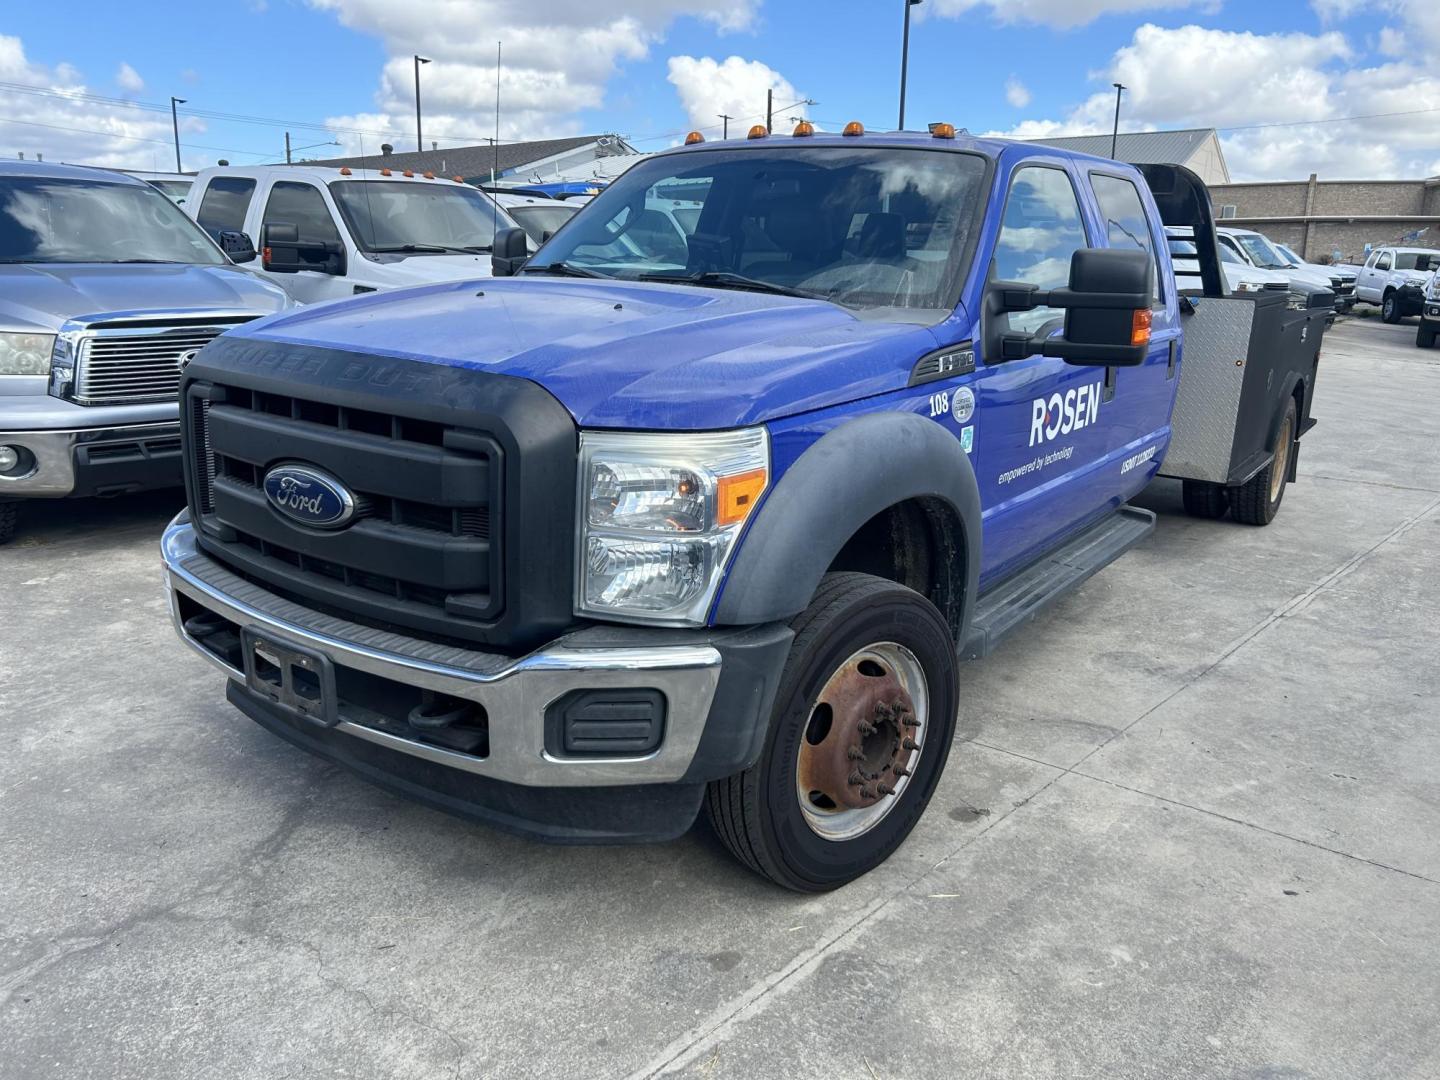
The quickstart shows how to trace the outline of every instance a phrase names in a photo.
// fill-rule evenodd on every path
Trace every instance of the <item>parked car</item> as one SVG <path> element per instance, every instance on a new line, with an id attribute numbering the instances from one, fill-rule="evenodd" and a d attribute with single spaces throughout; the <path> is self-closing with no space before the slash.
<path id="1" fill-rule="evenodd" d="M 1229 247 L 1222 244 L 1217 246 L 1221 273 L 1228 291 L 1235 294 L 1257 293 L 1267 290 L 1283 292 L 1289 295 L 1291 291 L 1291 278 L 1284 272 L 1260 269 L 1244 261 Z M 1181 291 L 1199 294 L 1203 292 L 1197 250 L 1189 228 L 1167 227 L 1168 245 L 1177 284 Z"/>
<path id="2" fill-rule="evenodd" d="M 1325 267 L 1298 264 L 1281 254 L 1267 237 L 1257 231 L 1223 227 L 1216 230 L 1220 243 L 1243 263 L 1256 269 L 1280 274 L 1293 283 L 1302 284 L 1310 291 L 1319 288 L 1328 289 L 1334 296 L 1333 308 L 1335 312 L 1347 311 L 1353 304 L 1353 289 L 1346 284 L 1342 276 Z"/>
<path id="3" fill-rule="evenodd" d="M 184 641 L 225 674 L 230 702 L 281 737 L 393 789 L 516 832 L 572 843 L 660 840 L 683 833 L 704 807 L 723 843 L 747 866 L 792 890 L 830 890 L 883 863 L 919 821 L 956 741 L 962 659 L 977 657 L 1151 533 L 1156 515 L 1127 503 L 1160 471 L 1179 477 L 1191 512 L 1263 526 L 1278 512 L 1309 419 L 1325 311 L 1291 311 L 1283 294 L 1228 297 L 1220 286 L 1208 193 L 1195 174 L 1172 166 L 1135 166 L 1031 144 L 958 136 L 953 128 L 868 136 L 854 123 L 844 133 L 691 145 L 647 157 L 624 173 L 528 261 L 521 230 L 500 233 L 484 293 L 435 286 L 301 310 L 220 340 L 189 369 L 184 387 L 189 505 L 161 540 L 174 622 Z M 1201 229 L 1203 301 L 1180 301 L 1162 225 Z M 702 228 L 674 236 L 662 207 L 686 183 Z"/>
<path id="4" fill-rule="evenodd" d="M 120 170 L 151 185 L 178 205 L 183 206 L 187 198 L 195 179 L 194 175 L 183 173 L 171 173 L 131 170 Z"/>
<path id="5" fill-rule="evenodd" d="M 1388 323 L 1396 323 L 1406 316 L 1421 314 L 1424 301 L 1423 290 L 1433 272 L 1440 267 L 1440 251 L 1432 249 L 1397 247 L 1382 247 L 1373 250 L 1359 273 L 1356 289 L 1358 299 L 1381 306 L 1383 320 Z"/>
<path id="6" fill-rule="evenodd" d="M 386 289 L 487 276 L 495 230 L 515 227 L 515 223 L 486 193 L 457 181 L 384 168 L 371 170 L 314 166 L 217 167 L 199 172 L 185 208 L 211 236 L 230 229 L 258 239 L 262 253 L 259 269 L 301 303 L 325 301 Z"/>
<path id="7" fill-rule="evenodd" d="M 182 368 L 208 342 L 231 327 L 292 306 L 285 293 L 256 274 L 234 265 L 214 242 L 153 186 L 118 172 L 61 165 L 9 161 L 0 163 L 0 543 L 14 535 L 21 499 L 109 495 L 181 483 L 177 394 Z"/>
<path id="8" fill-rule="evenodd" d="M 1431 276 L 1424 290 L 1424 300 L 1421 313 L 1421 319 L 1417 334 L 1417 346 L 1423 348 L 1433 347 L 1440 336 L 1440 270 L 1436 270 Z"/>
<path id="9" fill-rule="evenodd" d="M 580 205 L 572 200 L 563 201 L 543 196 L 497 193 L 492 196 L 516 224 L 525 231 L 533 250 L 537 248 L 580 210 Z"/>
<path id="10" fill-rule="evenodd" d="M 1331 289 L 1337 296 L 1336 310 L 1342 313 L 1350 312 L 1355 303 L 1355 284 L 1358 277 L 1358 271 L 1350 268 L 1316 263 L 1307 261 L 1286 245 L 1272 241 L 1272 245 L 1285 259 L 1291 268 L 1304 269 L 1312 272 L 1317 276 L 1328 277 Z"/>

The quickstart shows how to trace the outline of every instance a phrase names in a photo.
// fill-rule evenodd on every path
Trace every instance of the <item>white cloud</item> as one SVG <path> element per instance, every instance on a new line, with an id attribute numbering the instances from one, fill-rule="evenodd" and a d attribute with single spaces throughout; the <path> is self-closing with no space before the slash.
<path id="1" fill-rule="evenodd" d="M 66 62 L 50 67 L 30 61 L 19 37 L 0 35 L 0 81 L 36 88 L 46 93 L 0 89 L 0 157 L 14 157 L 23 151 L 28 159 L 42 153 L 45 159 L 114 167 L 172 169 L 173 165 L 172 133 L 169 115 L 88 101 L 79 96 L 90 92 L 81 72 Z M 192 117 L 181 120 L 182 135 L 204 132 L 204 123 Z M 125 73 L 140 77 L 123 64 L 115 81 L 126 90 Z M 193 160 L 186 165 L 193 168 L 201 163 Z"/>
<path id="2" fill-rule="evenodd" d="M 129 63 L 121 62 L 115 78 L 116 84 L 122 89 L 131 93 L 137 93 L 144 89 L 145 84 L 143 79 Z"/>
<path id="3" fill-rule="evenodd" d="M 1209 11 L 1218 7 L 1218 0 L 934 0 L 916 11 L 943 17 L 959 17 L 977 10 L 985 10 L 1002 23 L 1030 23 L 1065 29 L 1085 25 L 1105 15 L 1130 14 L 1147 11 L 1196 7 Z"/>
<path id="4" fill-rule="evenodd" d="M 1440 146 L 1432 116 L 1405 115 L 1339 122 L 1347 117 L 1440 108 L 1440 76 L 1410 62 L 1392 62 L 1373 67 L 1353 67 L 1354 52 L 1341 33 L 1256 35 L 1189 26 L 1167 29 L 1147 24 L 1137 29 L 1131 41 L 1116 52 L 1106 68 L 1091 75 L 1103 88 L 1060 118 L 1029 119 L 1008 133 L 1021 138 L 1108 132 L 1113 121 L 1114 95 L 1107 85 L 1118 80 L 1128 86 L 1122 113 L 1121 130 L 1192 127 L 1219 127 L 1227 161 L 1236 179 L 1300 179 L 1315 171 L 1328 178 L 1399 177 L 1429 174 Z M 1299 120 L 1338 121 L 1300 126 L 1290 123 Z"/>
<path id="5" fill-rule="evenodd" d="M 668 81 L 674 85 L 691 127 L 709 131 L 721 127 L 720 114 L 732 116 L 729 126 L 731 135 L 743 134 L 752 124 L 764 122 L 767 91 L 773 91 L 777 129 L 782 123 L 787 109 L 806 98 L 789 81 L 764 63 L 732 55 L 721 62 L 709 57 L 675 56 L 668 61 Z"/>
<path id="6" fill-rule="evenodd" d="M 1017 76 L 1011 75 L 1005 83 L 1005 94 L 1007 102 L 1014 108 L 1026 108 L 1031 104 L 1032 94 L 1026 86 Z"/>
<path id="7" fill-rule="evenodd" d="M 492 130 L 495 87 L 495 44 L 503 40 L 501 139 L 544 138 L 578 133 L 577 111 L 603 106 L 606 84 L 623 63 L 643 58 L 677 18 L 698 18 L 721 31 L 741 31 L 752 27 L 759 0 L 622 0 L 600 5 L 588 0 L 453 0 L 441 4 L 396 3 L 391 0 L 308 0 L 311 6 L 333 13 L 344 26 L 379 38 L 388 53 L 372 110 L 328 120 L 338 127 L 384 129 L 397 148 L 414 143 L 414 53 L 433 59 L 421 72 L 425 141 L 447 146 L 473 143 Z M 360 151 L 358 137 L 341 134 L 347 153 Z M 381 141 L 379 136 L 365 138 L 367 152 Z"/>

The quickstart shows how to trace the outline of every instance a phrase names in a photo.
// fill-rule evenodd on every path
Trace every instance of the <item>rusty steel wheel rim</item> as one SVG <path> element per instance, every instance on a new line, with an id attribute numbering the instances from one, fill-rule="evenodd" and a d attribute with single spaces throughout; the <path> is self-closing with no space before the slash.
<path id="1" fill-rule="evenodd" d="M 1279 433 L 1274 463 L 1271 472 L 1269 489 L 1269 500 L 1272 504 L 1279 498 L 1288 468 L 1288 460 L 1292 438 L 1292 426 L 1288 414 Z"/>
<path id="2" fill-rule="evenodd" d="M 928 690 L 921 664 L 907 648 L 892 642 L 881 642 L 855 652 L 831 675 L 811 706 L 802 735 L 796 770 L 796 797 L 808 827 L 820 837 L 833 841 L 849 840 L 869 832 L 896 806 L 913 775 L 923 750 L 928 720 Z"/>

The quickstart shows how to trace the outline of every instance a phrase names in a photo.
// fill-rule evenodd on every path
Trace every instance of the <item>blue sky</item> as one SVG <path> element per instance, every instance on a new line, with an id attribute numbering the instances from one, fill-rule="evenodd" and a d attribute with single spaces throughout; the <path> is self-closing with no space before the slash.
<path id="1" fill-rule="evenodd" d="M 874 128 L 896 121 L 901 0 L 482 0 L 446 7 L 442 22 L 419 0 L 214 0 L 195 6 L 62 0 L 27 5 L 8 0 L 0 13 L 0 153 L 47 151 L 47 157 L 165 168 L 172 162 L 168 113 L 14 90 L 20 84 L 165 106 L 171 94 L 189 99 L 186 108 L 290 121 L 297 147 L 332 137 L 298 122 L 392 134 L 364 136 L 371 151 L 383 138 L 407 149 L 414 139 L 409 56 L 419 50 L 436 61 L 423 72 L 428 136 L 450 146 L 490 133 L 494 40 L 507 37 L 502 136 L 508 139 L 603 131 L 623 132 L 644 149 L 658 149 L 719 111 L 758 116 L 768 85 L 787 101 L 808 95 L 820 104 L 803 111 L 830 127 L 858 117 Z M 1440 5 L 1424 0 L 929 0 L 914 10 L 908 114 L 911 127 L 942 118 L 970 128 L 1035 134 L 1109 129 L 1110 84 L 1117 75 L 1133 87 L 1121 127 L 1218 126 L 1233 173 L 1245 177 L 1405 175 L 1440 172 L 1440 76 L 1423 68 L 1440 50 Z M 182 136 L 188 169 L 225 156 L 238 163 L 280 157 L 285 126 L 189 115 Z M 1381 113 L 1405 115 L 1304 127 L 1260 126 Z M 360 135 L 340 133 L 346 150 L 358 150 Z"/>

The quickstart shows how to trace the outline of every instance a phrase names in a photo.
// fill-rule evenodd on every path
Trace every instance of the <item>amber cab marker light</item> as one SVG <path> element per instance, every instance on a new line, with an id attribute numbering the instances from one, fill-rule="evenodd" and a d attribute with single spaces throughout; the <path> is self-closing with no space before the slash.
<path id="1" fill-rule="evenodd" d="M 793 133 L 794 137 L 802 137 L 813 136 L 815 131 L 813 123 L 805 120 L 802 120 L 797 123 Z"/>
<path id="2" fill-rule="evenodd" d="M 858 121 L 851 121 L 845 125 L 842 131 L 842 135 L 852 137 L 864 135 L 865 130 L 863 124 Z"/>
<path id="3" fill-rule="evenodd" d="M 451 177 L 452 181 L 458 183 L 464 183 L 462 176 L 456 175 Z"/>
<path id="4" fill-rule="evenodd" d="M 701 132 L 697 131 L 690 131 L 686 136 L 684 141 L 685 145 L 693 145 L 705 142 L 705 138 Z"/>
<path id="5" fill-rule="evenodd" d="M 345 176 L 351 175 L 351 171 L 349 167 L 341 167 L 339 170 L 340 175 Z"/>
<path id="6" fill-rule="evenodd" d="M 765 138 L 769 133 L 764 125 L 757 124 L 751 127 L 746 138 L 753 139 Z"/>
<path id="7" fill-rule="evenodd" d="M 380 168 L 380 176 L 388 177 L 392 175 L 392 171 L 388 168 Z"/>
<path id="8" fill-rule="evenodd" d="M 1133 312 L 1131 342 L 1132 346 L 1143 346 L 1148 345 L 1151 339 L 1152 319 L 1152 310 L 1147 309 L 1137 309 Z"/>
<path id="9" fill-rule="evenodd" d="M 717 524 L 721 526 L 736 524 L 745 520 L 765 489 L 768 477 L 767 470 L 763 468 L 731 476 L 721 477 L 718 486 Z"/>
<path id="10" fill-rule="evenodd" d="M 433 171 L 428 171 L 423 173 L 423 177 L 428 180 L 433 180 L 435 177 Z"/>
<path id="11" fill-rule="evenodd" d="M 949 139 L 953 139 L 956 135 L 956 130 L 954 125 L 950 123 L 937 123 L 932 126 L 931 132 L 934 138 Z"/>

